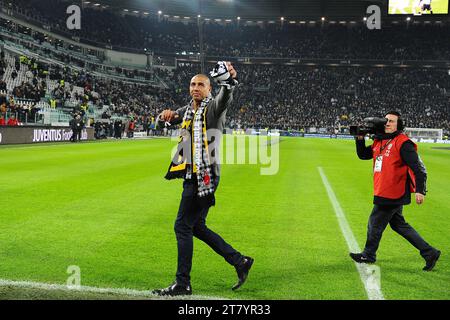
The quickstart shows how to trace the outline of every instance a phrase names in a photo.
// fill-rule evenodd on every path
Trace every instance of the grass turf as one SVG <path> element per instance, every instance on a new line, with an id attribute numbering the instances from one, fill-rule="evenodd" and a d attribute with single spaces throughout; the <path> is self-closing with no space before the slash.
<path id="1" fill-rule="evenodd" d="M 173 281 L 176 268 L 176 243 L 173 227 L 181 193 L 181 182 L 163 180 L 174 142 L 164 139 L 134 141 L 1 147 L 0 188 L 2 202 L 0 214 L 0 278 L 65 284 L 69 275 L 66 271 L 69 265 L 81 267 L 81 285 L 146 290 L 169 285 Z M 276 175 L 260 176 L 260 165 L 223 165 L 216 206 L 210 210 L 207 225 L 220 234 L 238 250 L 256 259 L 247 283 L 237 293 L 229 290 L 236 279 L 235 270 L 202 242 L 195 239 L 192 278 L 194 294 L 237 299 L 366 299 L 366 295 L 355 266 L 348 256 L 348 250 L 318 171 L 318 165 L 324 169 L 360 246 L 364 245 L 367 221 L 371 208 L 371 162 L 357 159 L 353 141 L 294 138 L 282 138 L 280 144 L 280 168 Z M 416 250 L 406 241 L 389 229 L 384 234 L 378 254 L 378 264 L 381 268 L 381 287 L 386 299 L 450 299 L 450 269 L 448 256 L 450 241 L 448 236 L 450 203 L 446 187 L 450 178 L 450 151 L 423 144 L 418 148 L 428 170 L 428 194 L 423 206 L 411 205 L 404 208 L 406 220 L 429 242 L 444 252 L 434 272 L 421 272 L 424 262 Z M 0 298 L 28 298 L 45 299 L 50 293 L 38 290 L 2 288 Z M 90 294 L 81 298 L 95 298 Z"/>
<path id="2" fill-rule="evenodd" d="M 448 12 L 448 0 L 433 0 L 431 3 L 431 7 L 433 10 L 433 14 L 447 14 Z M 414 7 L 417 13 L 420 11 L 418 4 L 419 1 L 415 0 L 409 0 L 407 5 L 404 9 L 407 14 L 413 14 L 413 9 Z M 395 7 L 389 7 L 389 13 L 392 14 L 400 14 L 400 10 L 393 11 Z M 431 12 L 427 11 L 423 14 L 431 14 L 429 13 Z M 395 5 L 395 1 L 391 1 L 391 3 Z"/>

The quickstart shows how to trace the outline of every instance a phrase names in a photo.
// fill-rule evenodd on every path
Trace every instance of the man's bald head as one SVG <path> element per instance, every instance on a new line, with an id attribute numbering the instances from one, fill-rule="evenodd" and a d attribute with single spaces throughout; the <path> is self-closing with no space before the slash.
<path id="1" fill-rule="evenodd" d="M 201 101 L 207 97 L 210 93 L 212 89 L 209 77 L 203 74 L 197 74 L 191 79 L 190 86 L 190 94 L 193 99 L 193 100 L 198 102 Z"/>
<path id="2" fill-rule="evenodd" d="M 208 76 L 204 74 L 198 74 L 194 76 L 191 80 L 191 82 L 193 81 L 197 81 L 201 80 L 202 81 L 207 81 L 205 82 L 209 85 L 211 85 L 210 80 Z"/>

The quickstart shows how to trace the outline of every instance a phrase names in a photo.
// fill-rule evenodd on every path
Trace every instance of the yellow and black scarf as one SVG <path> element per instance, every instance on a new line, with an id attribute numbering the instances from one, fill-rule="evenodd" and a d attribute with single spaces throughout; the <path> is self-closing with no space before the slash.
<path id="1" fill-rule="evenodd" d="M 201 103 L 198 109 L 194 111 L 192 100 L 184 115 L 177 149 L 177 150 L 166 175 L 165 178 L 169 180 L 178 178 L 191 179 L 195 173 L 198 187 L 197 192 L 198 197 L 203 197 L 214 194 L 215 188 L 212 177 L 212 169 L 208 147 L 208 139 L 206 131 L 206 114 L 209 102 L 211 98 L 207 96 Z"/>

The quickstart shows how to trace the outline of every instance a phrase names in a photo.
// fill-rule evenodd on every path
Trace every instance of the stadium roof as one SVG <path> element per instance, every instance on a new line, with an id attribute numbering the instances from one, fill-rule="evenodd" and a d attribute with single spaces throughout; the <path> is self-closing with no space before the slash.
<path id="1" fill-rule="evenodd" d="M 241 17 L 244 19 L 278 19 L 281 17 L 292 18 L 325 17 L 359 17 L 364 16 L 367 6 L 374 3 L 385 4 L 387 0 L 272 0 L 82 0 L 89 5 L 107 5 L 108 8 L 117 9 L 143 14 L 157 14 L 159 11 L 162 14 L 186 16 L 192 17 L 199 15 L 215 18 L 232 18 Z"/>

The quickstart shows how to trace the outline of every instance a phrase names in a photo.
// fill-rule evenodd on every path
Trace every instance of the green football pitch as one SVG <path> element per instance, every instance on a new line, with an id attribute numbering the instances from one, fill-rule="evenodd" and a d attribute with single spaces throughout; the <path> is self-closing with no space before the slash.
<path id="1" fill-rule="evenodd" d="M 413 14 L 415 9 L 417 14 L 420 10 L 419 1 L 417 0 L 402 1 L 398 1 L 391 0 L 390 5 L 388 10 L 389 14 L 402 14 L 401 9 L 397 7 L 403 8 L 405 14 Z M 448 0 L 433 0 L 431 3 L 431 7 L 433 11 L 433 14 L 448 14 Z M 424 14 L 431 14 L 427 10 Z"/>
<path id="2" fill-rule="evenodd" d="M 19 281 L 65 285 L 69 276 L 68 266 L 79 266 L 81 273 L 81 285 L 102 288 L 126 288 L 136 290 L 149 290 L 169 285 L 174 279 L 176 268 L 176 241 L 173 227 L 181 194 L 181 181 L 166 181 L 163 177 L 170 161 L 170 152 L 175 143 L 168 139 L 151 139 L 67 144 L 0 146 L 1 163 L 0 168 L 0 299 L 58 299 L 131 298 L 125 294 L 106 294 L 57 290 L 36 286 L 23 287 L 13 284 Z M 217 297 L 235 299 L 368 299 L 355 263 L 348 256 L 349 250 L 318 169 L 322 168 L 347 219 L 349 225 L 360 247 L 364 246 L 367 220 L 372 208 L 371 161 L 362 161 L 357 158 L 353 141 L 283 137 L 278 144 L 272 144 L 272 154 L 279 148 L 279 171 L 273 175 L 261 175 L 262 164 L 224 164 L 215 207 L 209 211 L 207 226 L 222 236 L 241 253 L 252 256 L 255 262 L 245 285 L 235 293 L 230 289 L 237 279 L 234 269 L 200 240 L 194 240 L 194 257 L 191 277 L 194 294 L 205 297 Z M 420 144 L 419 151 L 428 171 L 428 194 L 422 207 L 414 204 L 405 207 L 404 214 L 407 220 L 428 242 L 442 251 L 441 258 L 432 273 L 421 271 L 425 263 L 416 249 L 388 227 L 383 236 L 378 253 L 377 265 L 381 271 L 381 289 L 385 299 L 450 299 L 450 216 L 448 186 L 450 179 L 450 149 L 444 145 Z"/>

